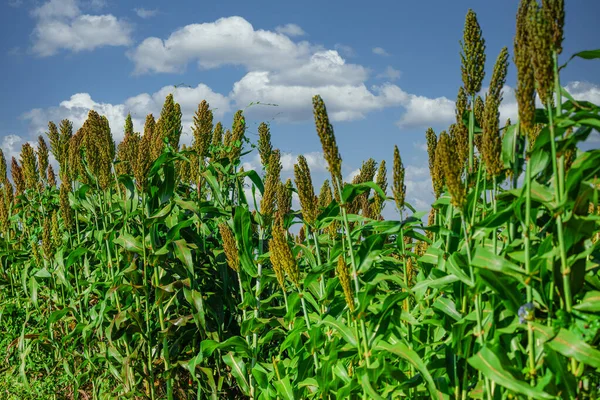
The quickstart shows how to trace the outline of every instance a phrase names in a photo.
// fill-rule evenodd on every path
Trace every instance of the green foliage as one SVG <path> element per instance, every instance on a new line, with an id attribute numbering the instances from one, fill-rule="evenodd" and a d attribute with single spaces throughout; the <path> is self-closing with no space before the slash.
<path id="1" fill-rule="evenodd" d="M 451 136 L 430 133 L 430 166 L 452 164 L 442 181 L 428 226 L 420 220 L 426 215 L 403 200 L 404 213 L 399 220 L 381 220 L 379 213 L 388 194 L 383 171 L 374 183 L 375 165 L 373 159 L 367 179 L 343 185 L 338 176 L 341 159 L 322 98 L 314 98 L 316 128 L 328 155 L 333 191 L 327 182 L 318 197 L 309 189 L 311 211 L 288 210 L 292 184 L 279 182 L 278 150 L 269 148 L 271 168 L 263 179 L 254 171 L 241 171 L 246 124 L 242 111 L 237 112 L 225 140 L 220 122 L 212 129 L 211 117 L 199 122 L 197 146 L 178 150 L 181 115 L 171 95 L 155 128 L 162 141 L 157 157 L 149 158 L 154 145 L 154 120 L 150 115 L 136 155 L 120 151 L 132 168 L 117 168 L 108 120 L 92 112 L 81 143 L 74 135 L 71 148 L 61 145 L 63 132 L 70 139 L 70 122 L 61 122 L 61 134 L 50 124 L 50 149 L 60 160 L 61 188 L 36 184 L 37 163 L 30 146 L 21 154 L 22 168 L 14 158 L 11 173 L 18 187 L 13 201 L 11 182 L 1 182 L 3 226 L 0 236 L 0 348 L 5 362 L 0 364 L 0 397 L 10 399 L 82 398 L 333 399 L 420 399 L 597 398 L 600 381 L 600 311 L 598 182 L 600 150 L 578 148 L 600 124 L 600 106 L 572 98 L 560 85 L 555 56 L 556 105 L 537 110 L 534 123 L 541 128 L 535 143 L 527 143 L 520 122 L 510 126 L 502 136 L 502 167 L 492 179 L 485 161 L 472 154 L 473 172 L 453 159 Z M 277 210 L 254 212 L 267 191 L 277 198 Z M 476 127 L 473 112 L 469 112 L 468 143 L 472 151 Z M 478 44 L 474 51 L 484 46 L 474 15 L 469 14 Z M 303 225 L 300 235 L 289 232 L 293 223 Z M 196 163 L 193 176 L 185 172 L 190 162 Z M 212 115 L 205 102 L 199 115 Z M 584 51 L 578 57 L 591 58 L 597 53 Z M 244 177 L 251 178 L 250 192 L 244 186 Z M 568 153 L 575 154 L 571 163 L 564 163 Z M 484 74 L 475 64 L 468 71 Z M 97 149 L 96 160 L 85 149 Z"/>

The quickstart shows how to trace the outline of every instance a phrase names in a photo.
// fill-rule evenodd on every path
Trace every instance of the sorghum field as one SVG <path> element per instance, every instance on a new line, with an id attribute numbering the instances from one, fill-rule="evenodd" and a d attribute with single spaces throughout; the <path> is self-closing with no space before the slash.
<path id="1" fill-rule="evenodd" d="M 600 59 L 600 49 L 562 55 L 564 8 L 562 0 L 522 0 L 517 13 L 514 47 L 500 51 L 493 71 L 484 71 L 485 42 L 474 11 L 467 11 L 461 46 L 462 69 L 457 72 L 456 122 L 443 132 L 425 131 L 435 200 L 428 215 L 405 202 L 404 169 L 398 147 L 394 150 L 393 166 L 368 158 L 353 182 L 342 182 L 342 159 L 323 99 L 313 96 L 314 120 L 331 176 L 320 188 L 314 188 L 306 158 L 298 157 L 293 181 L 280 182 L 280 152 L 271 146 L 269 125 L 260 124 L 258 144 L 248 142 L 243 111 L 236 112 L 231 126 L 214 121 L 208 102 L 199 103 L 193 123 L 194 144 L 180 147 L 181 110 L 169 94 L 159 116 L 147 115 L 143 134 L 135 133 L 129 117 L 123 142 L 115 145 L 108 120 L 93 110 L 77 132 L 68 120 L 49 122 L 47 137 L 40 136 L 38 146 L 24 145 L 19 159 L 0 159 L 0 351 L 0 397 L 4 399 L 148 399 L 351 399 L 598 399 L 600 372 L 599 186 L 600 150 L 580 146 L 600 125 L 600 106 L 575 99 L 561 86 L 560 73 L 572 58 Z M 502 90 L 509 65 L 517 70 L 518 121 L 498 121 Z M 261 156 L 263 171 L 243 171 L 240 158 L 256 150 Z M 396 207 L 396 220 L 382 220 L 382 207 Z M 478 96 L 484 75 L 491 76 L 489 91 Z M 301 210 L 291 209 L 293 192 L 299 195 Z M 50 151 L 59 163 L 57 172 L 48 162 Z M 393 182 L 386 182 L 387 169 L 393 170 Z"/>

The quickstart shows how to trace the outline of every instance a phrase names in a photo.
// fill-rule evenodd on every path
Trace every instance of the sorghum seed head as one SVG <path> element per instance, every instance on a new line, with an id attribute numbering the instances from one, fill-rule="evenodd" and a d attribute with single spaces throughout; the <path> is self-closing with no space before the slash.
<path id="1" fill-rule="evenodd" d="M 338 188 L 338 183 L 341 187 L 343 181 L 341 173 L 341 164 L 342 160 L 339 152 L 334 133 L 333 127 L 330 123 L 324 101 L 318 94 L 312 98 L 316 129 L 321 142 L 325 158 L 328 164 L 328 168 L 330 172 L 334 189 L 334 196 L 339 203 L 340 199 L 340 194 Z"/>
<path id="2" fill-rule="evenodd" d="M 448 134 L 444 131 L 440 135 L 438 146 L 440 150 L 440 154 L 442 161 L 442 168 L 444 175 L 446 185 L 451 196 L 451 201 L 454 206 L 462 210 L 466 199 L 465 189 L 461 177 L 462 170 L 455 156 L 455 150 Z"/>
<path id="3" fill-rule="evenodd" d="M 230 268 L 238 273 L 240 264 L 239 260 L 237 244 L 234 236 L 232 231 L 227 224 L 223 223 L 219 223 L 219 229 L 223 243 L 223 249 L 226 256 L 227 262 Z"/>
<path id="4" fill-rule="evenodd" d="M 40 135 L 38 138 L 38 144 L 36 153 L 37 153 L 38 164 L 40 173 L 45 179 L 45 174 L 48 168 L 49 162 L 49 150 L 43 136 Z"/>
<path id="5" fill-rule="evenodd" d="M 516 20 L 516 33 L 514 43 L 514 62 L 517 69 L 517 85 L 515 91 L 518 107 L 519 118 L 522 131 L 528 134 L 533 128 L 535 112 L 535 80 L 533 66 L 529 48 L 530 44 L 528 15 L 532 0 L 521 0 Z"/>
<path id="6" fill-rule="evenodd" d="M 457 124 L 463 124 L 463 117 L 469 105 L 469 101 L 466 93 L 463 87 L 461 86 L 458 93 L 456 103 L 456 120 Z"/>
<path id="7" fill-rule="evenodd" d="M 49 186 L 54 188 L 57 185 L 56 178 L 52 165 L 49 165 L 47 171 L 47 181 Z"/>
<path id="8" fill-rule="evenodd" d="M 258 149 L 261 160 L 263 167 L 266 167 L 268 164 L 270 156 L 272 151 L 271 136 L 269 127 L 266 123 L 262 122 L 258 128 L 259 139 L 258 140 Z"/>
<path id="9" fill-rule="evenodd" d="M 331 187 L 328 179 L 325 179 L 320 189 L 318 201 L 319 207 L 324 208 L 326 208 L 332 202 L 333 198 Z"/>
<path id="10" fill-rule="evenodd" d="M 206 100 L 202 100 L 193 118 L 193 123 L 192 130 L 194 138 L 192 147 L 195 150 L 199 157 L 204 157 L 208 156 L 208 149 L 212 138 L 213 124 L 213 112 L 209 109 L 209 104 Z"/>
<path id="11" fill-rule="evenodd" d="M 280 174 L 282 167 L 280 160 L 280 150 L 274 150 L 271 154 L 268 167 L 266 172 L 264 190 L 263 196 L 260 203 L 260 207 L 261 215 L 266 219 L 265 223 L 268 225 L 270 220 L 274 213 L 277 190 L 278 185 L 280 181 Z"/>
<path id="12" fill-rule="evenodd" d="M 465 164 L 469 155 L 468 130 L 466 126 L 462 123 L 451 124 L 449 128 L 449 133 L 451 138 L 453 142 L 457 153 L 458 161 L 462 168 Z"/>
<path id="13" fill-rule="evenodd" d="M 22 169 L 15 158 L 16 157 L 12 157 L 11 168 L 11 173 L 12 179 L 14 183 L 16 191 L 15 195 L 18 196 L 24 192 L 26 187 Z"/>
<path id="14" fill-rule="evenodd" d="M 542 0 L 542 8 L 545 14 L 546 19 L 549 21 L 551 27 L 552 39 L 552 46 L 558 55 L 562 52 L 562 43 L 564 36 L 564 23 L 565 17 L 564 4 L 564 0 Z"/>
<path id="15" fill-rule="evenodd" d="M 552 94 L 552 89 L 554 77 L 552 51 L 552 28 L 551 21 L 547 20 L 544 11 L 538 6 L 537 2 L 532 2 L 529 8 L 528 23 L 529 55 L 533 63 L 535 79 L 537 83 L 536 88 L 539 96 L 543 103 L 547 104 Z"/>
<path id="16" fill-rule="evenodd" d="M 484 78 L 485 74 L 484 68 L 486 59 L 485 50 L 485 41 L 475 13 L 470 8 L 466 16 L 463 34 L 463 40 L 461 44 L 462 51 L 460 55 L 462 63 L 461 68 L 463 84 L 466 92 L 469 96 L 473 96 L 480 91 L 482 82 Z"/>
<path id="17" fill-rule="evenodd" d="M 37 189 L 39 181 L 38 165 L 33 147 L 29 143 L 25 143 L 22 147 L 20 158 L 23 173 L 23 177 L 25 181 L 25 187 L 28 189 Z"/>
<path id="18" fill-rule="evenodd" d="M 370 217 L 377 220 L 380 216 L 384 206 L 385 200 L 381 195 L 376 192 L 374 196 L 373 203 L 371 204 Z M 387 191 L 387 172 L 385 160 L 382 160 L 378 170 L 376 179 L 376 183 L 381 189 L 385 194 Z"/>
<path id="19" fill-rule="evenodd" d="M 336 272 L 342 288 L 344 294 L 345 300 L 351 312 L 354 312 L 355 308 L 354 299 L 350 282 L 350 277 L 347 266 L 344 259 L 343 255 L 339 255 L 337 263 Z"/>
<path id="20" fill-rule="evenodd" d="M 406 191 L 406 187 L 404 183 L 405 177 L 405 169 L 402 162 L 400 155 L 399 150 L 397 146 L 395 146 L 394 149 L 393 177 L 393 194 L 396 205 L 399 211 L 402 212 L 404 208 L 405 199 Z"/>
<path id="21" fill-rule="evenodd" d="M 290 213 L 292 204 L 292 184 L 291 179 L 287 179 L 286 183 L 280 182 L 277 189 L 277 208 L 283 217 Z"/>
<path id="22" fill-rule="evenodd" d="M 298 158 L 298 163 L 294 165 L 295 182 L 297 189 L 301 207 L 303 219 L 307 224 L 312 225 L 316 219 L 318 212 L 318 200 L 315 195 L 309 166 L 304 156 L 300 155 Z"/>

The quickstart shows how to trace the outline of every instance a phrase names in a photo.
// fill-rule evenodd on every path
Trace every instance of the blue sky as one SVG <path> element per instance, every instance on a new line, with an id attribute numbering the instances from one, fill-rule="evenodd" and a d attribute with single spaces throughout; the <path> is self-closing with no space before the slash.
<path id="1" fill-rule="evenodd" d="M 322 94 L 330 112 L 343 159 L 343 173 L 348 177 L 369 157 L 391 163 L 394 143 L 399 146 L 407 171 L 408 201 L 423 209 L 432 198 L 423 135 L 429 125 L 439 133 L 453 121 L 453 102 L 461 82 L 459 53 L 465 14 L 470 7 L 476 11 L 487 44 L 487 71 L 491 71 L 496 57 L 503 45 L 512 50 L 517 0 L 487 1 L 464 0 L 394 1 L 226 1 L 218 2 L 138 0 L 2 0 L 0 7 L 0 91 L 3 95 L 0 110 L 0 144 L 8 157 L 18 154 L 24 141 L 35 141 L 37 136 L 46 131 L 48 120 L 71 119 L 78 128 L 92 107 L 109 118 L 114 137 L 121 139 L 126 112 L 131 112 L 138 131 L 147 112 L 158 116 L 164 97 L 172 91 L 184 114 L 185 142 L 191 141 L 189 127 L 196 105 L 204 98 L 214 107 L 217 119 L 230 126 L 233 112 L 253 102 L 278 104 L 274 106 L 251 106 L 247 111 L 251 138 L 260 121 L 270 121 L 274 145 L 284 152 L 284 177 L 291 176 L 292 166 L 298 154 L 307 154 L 317 188 L 327 175 L 311 113 L 311 95 Z M 596 0 L 567 0 L 563 59 L 577 51 L 600 47 L 600 31 L 596 20 L 600 12 L 600 2 Z M 575 96 L 600 103 L 600 62 L 574 60 L 562 76 L 563 83 Z M 515 116 L 516 108 L 513 92 L 515 69 L 511 64 L 501 116 Z M 255 156 L 246 158 L 247 167 L 257 167 Z M 181 83 L 190 86 L 173 88 Z"/>

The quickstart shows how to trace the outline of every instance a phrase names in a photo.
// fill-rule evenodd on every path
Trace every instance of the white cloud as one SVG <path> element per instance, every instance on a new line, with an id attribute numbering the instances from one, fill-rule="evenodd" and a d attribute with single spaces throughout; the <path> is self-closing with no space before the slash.
<path id="1" fill-rule="evenodd" d="M 158 13 L 158 9 L 152 9 L 138 8 L 134 8 L 135 13 L 141 18 L 145 19 L 150 18 L 157 15 Z"/>
<path id="2" fill-rule="evenodd" d="M 41 19 L 60 18 L 74 18 L 78 16 L 81 12 L 77 4 L 76 0 L 50 0 L 39 7 L 34 9 L 31 13 L 34 17 Z"/>
<path id="3" fill-rule="evenodd" d="M 583 100 L 591 102 L 597 105 L 600 105 L 600 85 L 593 84 L 588 82 L 574 81 L 566 85 L 565 89 L 577 100 Z M 565 100 L 563 97 L 563 101 Z"/>
<path id="4" fill-rule="evenodd" d="M 388 66 L 385 71 L 377 75 L 377 78 L 382 78 L 387 79 L 391 81 L 394 81 L 400 78 L 401 74 L 401 71 L 393 68 L 394 67 Z"/>
<path id="5" fill-rule="evenodd" d="M 288 24 L 275 27 L 275 32 L 292 37 L 302 36 L 306 34 L 303 29 L 299 26 L 295 24 L 291 23 Z"/>
<path id="6" fill-rule="evenodd" d="M 11 162 L 13 156 L 19 161 L 19 155 L 21 150 L 21 146 L 26 142 L 22 137 L 13 134 L 9 134 L 2 138 L 2 142 L 0 146 L 3 152 L 6 161 L 9 168 Z"/>
<path id="7" fill-rule="evenodd" d="M 142 132 L 146 114 L 152 113 L 157 120 L 165 98 L 169 93 L 173 93 L 174 98 L 181 106 L 183 117 L 182 123 L 184 128 L 181 141 L 188 144 L 191 142 L 190 128 L 192 124 L 192 119 L 199 103 L 205 99 L 210 105 L 216 119 L 221 119 L 224 113 L 230 111 L 229 102 L 225 96 L 214 92 L 205 85 L 201 84 L 194 88 L 187 88 L 167 86 L 152 94 L 144 93 L 127 99 L 121 104 L 100 103 L 96 101 L 87 93 L 80 93 L 72 95 L 70 99 L 61 102 L 58 107 L 53 107 L 45 109 L 34 109 L 22 115 L 22 119 L 29 121 L 30 129 L 30 136 L 34 137 L 47 131 L 48 121 L 52 121 L 58 124 L 63 119 L 68 119 L 73 122 L 74 131 L 79 129 L 86 120 L 89 110 L 93 109 L 108 118 L 115 141 L 119 142 L 123 136 L 123 128 L 127 114 L 131 113 L 135 131 Z"/>
<path id="8" fill-rule="evenodd" d="M 365 84 L 370 74 L 369 69 L 357 64 L 348 63 L 339 52 L 350 51 L 342 45 L 336 45 L 337 50 L 327 49 L 304 41 L 295 43 L 286 35 L 279 32 L 256 29 L 242 17 L 233 16 L 206 23 L 188 25 L 176 30 L 166 39 L 149 37 L 127 54 L 135 65 L 134 73 L 169 73 L 182 72 L 190 62 L 196 62 L 200 68 L 215 68 L 226 65 L 239 65 L 247 70 L 247 74 L 234 84 L 229 97 L 239 109 L 253 102 L 274 104 L 278 107 L 251 107 L 247 115 L 258 118 L 277 118 L 284 121 L 312 120 L 312 97 L 319 93 L 326 102 L 330 118 L 334 121 L 349 121 L 363 118 L 370 112 L 390 107 L 404 107 L 407 111 L 398 124 L 403 127 L 433 124 L 439 120 L 446 121 L 448 105 L 454 104 L 445 98 L 428 99 L 404 92 L 400 87 L 389 83 L 368 88 Z M 389 66 L 384 74 L 388 80 L 398 79 L 400 72 Z M 382 48 L 376 53 L 387 54 Z"/>
<path id="9" fill-rule="evenodd" d="M 350 46 L 341 44 L 340 45 L 339 43 L 334 45 L 334 49 L 340 53 L 342 55 L 349 58 L 354 57 L 356 54 L 355 50 Z"/>
<path id="10" fill-rule="evenodd" d="M 9 6 L 14 8 L 18 8 L 19 7 L 23 4 L 23 0 L 9 0 L 8 3 Z"/>
<path id="11" fill-rule="evenodd" d="M 450 124 L 455 118 L 454 102 L 444 97 L 433 98 L 435 99 L 410 94 L 406 102 L 402 104 L 406 111 L 396 123 L 399 128 L 422 127 L 432 125 L 441 125 Z"/>
<path id="12" fill-rule="evenodd" d="M 255 30 L 251 24 L 242 17 L 235 16 L 226 18 L 221 18 L 214 22 L 188 25 L 175 31 L 165 40 L 155 37 L 147 38 L 132 51 L 127 54 L 135 64 L 135 72 L 139 74 L 151 72 L 179 72 L 191 61 L 196 61 L 201 68 L 214 68 L 225 65 L 240 65 L 252 70 L 280 70 L 299 65 L 301 61 L 309 58 L 316 48 L 311 46 L 306 42 L 295 43 L 285 34 L 264 30 Z"/>
<path id="13" fill-rule="evenodd" d="M 384 49 L 380 47 L 376 47 L 372 49 L 372 52 L 377 55 L 384 56 L 389 56 L 390 54 Z"/>
<path id="14" fill-rule="evenodd" d="M 254 101 L 278 104 L 278 110 L 281 114 L 281 120 L 290 121 L 309 120 L 312 114 L 312 97 L 316 94 L 320 94 L 327 106 L 328 113 L 332 121 L 346 121 L 364 118 L 368 112 L 399 104 L 399 99 L 395 97 L 394 89 L 385 85 L 381 87 L 374 87 L 374 92 L 369 91 L 364 84 L 334 86 L 330 85 L 310 87 L 280 84 L 273 82 L 270 72 L 250 72 L 239 81 L 235 83 L 230 96 L 239 108 Z M 248 114 L 272 115 L 273 110 L 265 108 L 250 108 Z"/>
<path id="15" fill-rule="evenodd" d="M 360 171 L 360 168 L 358 168 L 353 170 L 344 177 L 344 182 L 346 182 L 350 183 L 355 177 L 359 175 Z"/>
<path id="16" fill-rule="evenodd" d="M 82 14 L 77 2 L 73 0 L 50 0 L 32 11 L 32 16 L 38 20 L 32 34 L 34 42 L 32 49 L 34 53 L 42 57 L 54 55 L 60 50 L 68 50 L 74 52 L 89 50 L 105 46 L 128 46 L 131 42 L 130 34 L 132 30 L 131 26 L 126 22 L 117 18 L 111 14 L 97 15 Z M 91 6 L 97 8 L 101 6 L 103 2 L 92 1 Z"/>
<path id="17" fill-rule="evenodd" d="M 322 152 L 311 152 L 302 154 L 306 160 L 307 164 L 311 171 L 311 174 L 318 173 L 323 173 L 327 171 L 327 164 Z M 294 165 L 297 164 L 299 154 L 287 153 L 282 153 L 280 159 L 282 166 L 282 172 L 294 172 Z M 260 157 L 257 154 L 254 161 L 260 164 Z"/>

